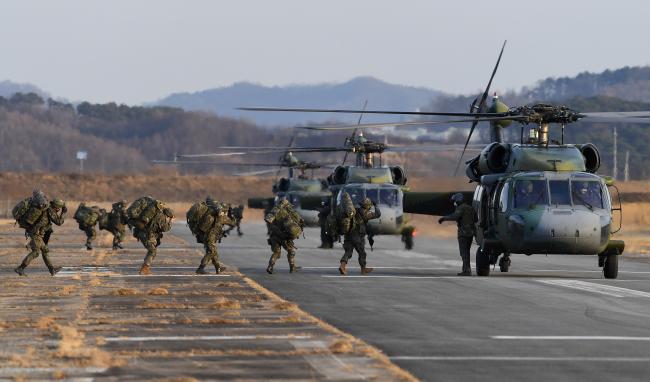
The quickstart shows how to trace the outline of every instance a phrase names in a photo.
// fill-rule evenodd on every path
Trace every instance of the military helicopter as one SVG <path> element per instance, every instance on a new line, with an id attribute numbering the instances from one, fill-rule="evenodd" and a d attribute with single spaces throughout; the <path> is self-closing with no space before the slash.
<path id="1" fill-rule="evenodd" d="M 467 118 L 453 122 L 472 122 L 465 146 L 466 149 L 478 123 L 484 121 L 490 122 L 490 143 L 475 157 L 466 163 L 466 174 L 469 180 L 478 184 L 473 193 L 465 193 L 466 200 L 470 200 L 477 214 L 476 231 L 477 250 L 476 257 L 476 270 L 479 275 L 488 277 L 491 265 L 499 263 L 501 272 L 509 271 L 512 254 L 595 255 L 606 278 L 616 278 L 618 274 L 618 256 L 624 252 L 625 243 L 612 237 L 622 226 L 622 210 L 619 195 L 611 177 L 595 175 L 600 165 L 600 153 L 593 144 L 569 144 L 564 142 L 564 133 L 567 125 L 583 120 L 597 122 L 650 123 L 650 112 L 616 112 L 580 113 L 565 106 L 543 104 L 509 107 L 495 96 L 488 108 L 487 98 L 505 46 L 505 41 L 485 91 L 471 104 L 469 113 L 378 110 L 267 108 L 245 108 L 246 110 L 386 114 L 420 116 L 437 116 Z M 450 193 L 404 192 L 403 207 L 405 212 L 444 216 L 452 210 L 449 199 Z M 502 130 L 514 122 L 521 124 L 520 141 L 516 143 L 503 143 Z M 390 123 L 391 126 L 418 124 L 440 124 L 442 121 L 416 121 L 404 123 Z M 559 136 L 551 137 L 550 126 L 560 126 Z M 526 126 L 530 127 L 527 135 L 523 130 Z M 617 197 L 613 200 L 610 188 Z M 614 222 L 616 212 L 619 220 Z"/>
<path id="2" fill-rule="evenodd" d="M 274 205 L 277 198 L 286 197 L 305 221 L 307 226 L 318 226 L 318 212 L 310 209 L 302 209 L 301 204 L 302 197 L 325 198 L 331 196 L 326 180 L 314 178 L 313 171 L 322 168 L 332 167 L 333 164 L 304 161 L 297 158 L 290 149 L 296 136 L 294 134 L 287 148 L 247 147 L 224 146 L 215 148 L 216 153 L 200 154 L 192 154 L 176 155 L 173 161 L 154 161 L 155 163 L 172 164 L 209 164 L 223 166 L 268 167 L 271 169 L 234 173 L 239 176 L 261 175 L 271 173 L 276 173 L 276 179 L 284 167 L 288 170 L 288 177 L 282 177 L 273 184 L 272 189 L 274 196 L 270 198 L 262 197 L 248 199 L 249 208 L 266 209 Z M 222 158 L 250 154 L 258 154 L 277 153 L 277 149 L 283 150 L 278 162 L 254 162 L 232 163 L 211 161 L 210 158 Z M 311 171 L 311 176 L 307 175 L 307 171 Z"/>

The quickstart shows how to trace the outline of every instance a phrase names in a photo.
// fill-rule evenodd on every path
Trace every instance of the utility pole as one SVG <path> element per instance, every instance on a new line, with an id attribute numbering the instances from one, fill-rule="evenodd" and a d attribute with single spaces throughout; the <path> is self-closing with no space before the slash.
<path id="1" fill-rule="evenodd" d="M 80 174 L 83 174 L 83 164 L 84 162 L 87 158 L 87 152 L 85 151 L 78 151 L 76 155 L 76 157 L 79 161 L 80 167 Z"/>
<path id="2" fill-rule="evenodd" d="M 613 146 L 613 169 L 612 176 L 614 180 L 618 179 L 618 175 L 617 156 L 617 128 L 615 125 L 614 129 Z"/>
<path id="3" fill-rule="evenodd" d="M 629 181 L 629 150 L 626 150 L 625 160 L 624 171 L 624 181 L 627 182 Z"/>

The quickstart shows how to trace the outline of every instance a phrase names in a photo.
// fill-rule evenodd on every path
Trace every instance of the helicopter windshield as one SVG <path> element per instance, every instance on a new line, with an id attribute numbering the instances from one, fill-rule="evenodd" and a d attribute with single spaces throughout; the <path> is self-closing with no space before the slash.
<path id="1" fill-rule="evenodd" d="M 398 203 L 398 190 L 396 189 L 379 189 L 379 198 L 380 204 L 387 205 L 392 207 L 397 205 Z"/>
<path id="2" fill-rule="evenodd" d="M 527 209 L 532 208 L 537 205 L 548 205 L 548 198 L 546 180 L 520 180 L 515 183 L 514 208 L 525 208 Z"/>
<path id="3" fill-rule="evenodd" d="M 350 196 L 355 206 L 358 206 L 365 197 L 366 197 L 364 188 L 358 187 L 346 187 L 344 191 L 348 193 Z"/>
<path id="4" fill-rule="evenodd" d="M 571 192 L 575 205 L 584 205 L 591 209 L 595 208 L 602 209 L 604 208 L 603 190 L 599 181 L 583 181 L 573 180 L 571 183 Z"/>
<path id="5" fill-rule="evenodd" d="M 551 199 L 551 204 L 558 205 L 571 205 L 572 202 L 569 190 L 569 180 L 550 180 L 549 184 Z"/>
<path id="6" fill-rule="evenodd" d="M 287 197 L 287 199 L 294 207 L 299 208 L 300 208 L 300 196 L 295 194 L 288 194 Z"/>

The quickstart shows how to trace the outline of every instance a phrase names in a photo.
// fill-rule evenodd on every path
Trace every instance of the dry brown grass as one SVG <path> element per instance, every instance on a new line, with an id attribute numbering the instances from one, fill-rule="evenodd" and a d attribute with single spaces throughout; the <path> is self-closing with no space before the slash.
<path id="1" fill-rule="evenodd" d="M 169 293 L 168 289 L 164 287 L 156 287 L 147 291 L 147 295 L 168 295 Z"/>
<path id="2" fill-rule="evenodd" d="M 94 278 L 90 280 L 89 285 L 93 287 L 96 287 L 102 285 L 102 281 L 98 278 Z"/>
<path id="3" fill-rule="evenodd" d="M 217 299 L 215 303 L 211 305 L 214 309 L 224 309 L 237 310 L 241 309 L 241 305 L 239 301 L 230 299 L 223 297 L 221 297 Z"/>
<path id="4" fill-rule="evenodd" d="M 62 380 L 66 378 L 67 378 L 67 374 L 62 370 L 55 370 L 52 374 L 52 378 L 55 380 Z"/>
<path id="5" fill-rule="evenodd" d="M 210 318 L 202 319 L 199 321 L 201 324 L 212 325 L 218 325 L 239 324 L 248 324 L 251 322 L 247 319 L 236 319 L 217 317 L 214 317 Z"/>
<path id="6" fill-rule="evenodd" d="M 38 329 L 44 330 L 48 330 L 53 328 L 55 324 L 55 318 L 51 316 L 43 316 L 36 322 L 35 327 Z"/>
<path id="7" fill-rule="evenodd" d="M 111 295 L 116 296 L 133 296 L 138 295 L 141 293 L 139 291 L 134 288 L 119 288 L 111 293 Z"/>
<path id="8" fill-rule="evenodd" d="M 273 306 L 273 309 L 277 310 L 286 311 L 295 310 L 297 309 L 297 305 L 286 301 L 282 301 L 277 303 Z"/>
<path id="9" fill-rule="evenodd" d="M 339 354 L 351 353 L 352 352 L 354 348 L 353 344 L 346 340 L 337 340 L 330 345 L 329 348 L 332 353 Z"/>

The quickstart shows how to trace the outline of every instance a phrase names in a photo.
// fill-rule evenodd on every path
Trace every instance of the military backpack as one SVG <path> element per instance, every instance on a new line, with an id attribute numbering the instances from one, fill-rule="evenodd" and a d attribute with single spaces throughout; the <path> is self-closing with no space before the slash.
<path id="1" fill-rule="evenodd" d="M 129 207 L 127 210 L 128 224 L 131 226 L 141 230 L 146 228 L 149 224 L 157 215 L 162 214 L 165 207 L 165 204 L 149 196 L 145 196 L 135 200 Z"/>
<path id="2" fill-rule="evenodd" d="M 99 211 L 98 226 L 100 230 L 106 230 L 109 228 L 110 222 L 110 214 L 104 209 L 102 207 Z"/>
<path id="3" fill-rule="evenodd" d="M 34 202 L 31 197 L 23 200 L 18 203 L 12 210 L 12 215 L 16 221 L 19 226 L 24 229 L 30 229 L 39 219 L 45 211 L 48 205 L 43 206 Z"/>
<path id="4" fill-rule="evenodd" d="M 353 227 L 354 221 L 354 216 L 356 212 L 353 202 L 350 196 L 347 192 L 343 192 L 341 199 L 341 203 L 337 206 L 336 210 L 336 214 L 337 230 L 340 234 L 345 234 L 350 232 Z"/>
<path id="5" fill-rule="evenodd" d="M 78 223 L 80 227 L 91 227 L 96 224 L 100 217 L 100 211 L 99 207 L 95 206 L 88 207 L 83 203 L 81 203 L 76 211 L 74 215 L 74 220 Z"/>

